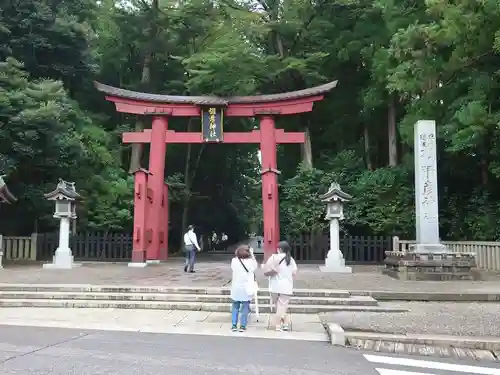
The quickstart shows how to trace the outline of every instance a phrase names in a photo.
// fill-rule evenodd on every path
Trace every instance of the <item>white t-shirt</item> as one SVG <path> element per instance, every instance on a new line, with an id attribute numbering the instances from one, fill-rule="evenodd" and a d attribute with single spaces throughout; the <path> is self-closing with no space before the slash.
<path id="1" fill-rule="evenodd" d="M 270 277 L 269 284 L 269 289 L 271 293 L 275 293 L 289 295 L 293 295 L 293 277 L 298 269 L 295 261 L 292 257 L 289 265 L 286 264 L 286 260 L 283 260 L 279 265 L 275 267 L 278 272 L 278 274 L 274 276 Z M 276 266 L 285 256 L 285 254 L 275 254 L 268 259 L 267 263 L 268 267 L 272 261 Z"/>
<path id="2" fill-rule="evenodd" d="M 237 257 L 234 257 L 231 262 L 232 275 L 231 288 L 231 297 L 233 301 L 251 301 L 253 297 L 248 295 L 246 289 L 247 284 L 249 280 L 253 280 L 255 271 L 258 267 L 257 261 L 253 258 L 242 259 L 243 264 L 244 264 L 248 271 L 245 270 L 240 261 Z"/>
<path id="3" fill-rule="evenodd" d="M 184 234 L 184 245 L 186 246 L 190 245 L 194 245 L 196 249 L 200 250 L 200 245 L 199 247 L 198 243 L 196 235 L 193 230 L 190 230 Z"/>

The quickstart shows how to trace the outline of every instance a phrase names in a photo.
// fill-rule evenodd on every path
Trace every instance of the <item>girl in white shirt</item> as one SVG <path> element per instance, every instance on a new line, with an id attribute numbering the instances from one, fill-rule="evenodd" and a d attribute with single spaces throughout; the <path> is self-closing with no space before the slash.
<path id="1" fill-rule="evenodd" d="M 278 245 L 277 253 L 271 256 L 268 260 L 265 267 L 274 269 L 277 271 L 276 275 L 270 277 L 269 284 L 269 288 L 273 302 L 276 308 L 276 312 L 273 320 L 277 331 L 288 330 L 288 308 L 289 302 L 293 293 L 293 279 L 298 270 L 295 260 L 292 258 L 290 245 L 285 241 L 280 241 Z"/>
<path id="2" fill-rule="evenodd" d="M 231 290 L 231 299 L 233 300 L 232 309 L 232 331 L 238 331 L 238 321 L 240 321 L 239 331 L 242 332 L 246 330 L 247 322 L 250 309 L 250 303 L 253 297 L 253 293 L 249 295 L 249 284 L 254 283 L 255 277 L 255 271 L 258 267 L 252 250 L 246 245 L 241 245 L 236 249 L 235 256 L 231 262 L 232 275 Z M 241 319 L 240 316 L 240 307 L 241 309 Z"/>

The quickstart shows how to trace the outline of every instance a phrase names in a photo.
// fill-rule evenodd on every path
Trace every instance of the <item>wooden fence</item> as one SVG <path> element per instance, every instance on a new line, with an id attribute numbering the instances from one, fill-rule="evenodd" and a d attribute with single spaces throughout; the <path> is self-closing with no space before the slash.
<path id="1" fill-rule="evenodd" d="M 458 252 L 472 252 L 476 254 L 477 267 L 485 270 L 500 271 L 500 242 L 474 241 L 442 241 L 441 243 L 447 246 L 447 251 Z M 409 251 L 416 241 L 412 240 L 401 240 L 397 237 L 393 237 L 393 247 L 394 251 L 400 251 L 404 252 Z"/>
<path id="2" fill-rule="evenodd" d="M 70 246 L 76 260 L 101 261 L 127 261 L 131 259 L 132 245 L 132 237 L 130 233 L 83 232 L 70 237 Z M 362 264 L 382 264 L 387 250 L 401 251 L 409 251 L 416 241 L 402 240 L 396 237 L 352 236 L 340 236 L 340 243 L 341 249 L 347 262 Z M 51 260 L 58 243 L 58 233 L 49 233 L 14 237 L 0 236 L 0 252 L 3 252 L 3 258 L 8 261 L 32 260 L 45 261 Z M 450 251 L 457 252 L 476 252 L 478 268 L 486 270 L 500 271 L 500 242 L 462 241 L 443 241 Z M 324 234 L 306 234 L 288 238 L 295 260 L 303 262 L 320 262 L 324 260 L 329 248 L 329 236 Z M 2 263 L 2 257 L 0 253 L 0 267 Z"/>
<path id="3" fill-rule="evenodd" d="M 127 261 L 131 259 L 132 251 L 132 235 L 128 233 L 92 232 L 81 232 L 70 236 L 70 246 L 75 260 L 100 261 Z M 59 241 L 58 233 L 37 234 L 37 252 L 36 260 L 51 260 Z"/>
<path id="4" fill-rule="evenodd" d="M 385 256 L 385 251 L 392 250 L 392 239 L 388 236 L 340 236 L 340 247 L 346 261 L 350 263 L 367 264 L 382 264 Z M 292 248 L 292 254 L 295 259 L 299 261 L 311 261 L 316 262 L 324 260 L 329 249 L 329 235 L 321 233 L 319 234 L 305 234 L 298 236 L 291 236 L 287 238 Z"/>
<path id="5" fill-rule="evenodd" d="M 70 244 L 75 260 L 102 261 L 126 261 L 131 259 L 132 245 L 132 237 L 130 233 L 83 232 L 70 236 Z M 50 261 L 58 245 L 58 233 L 47 233 L 45 234 L 35 234 L 25 237 L 3 237 L 4 259 L 9 260 L 27 260 Z M 341 236 L 340 243 L 342 251 L 347 262 L 354 263 L 382 263 L 384 258 L 384 252 L 391 249 L 392 242 L 390 237 L 348 236 Z M 306 234 L 288 238 L 294 258 L 298 261 L 322 262 L 325 258 L 329 248 L 329 236 L 324 234 Z"/>
<path id="6" fill-rule="evenodd" d="M 33 234 L 30 236 L 0 236 L 1 249 L 0 249 L 3 253 L 3 258 L 7 260 L 37 260 L 36 241 L 37 234 Z"/>

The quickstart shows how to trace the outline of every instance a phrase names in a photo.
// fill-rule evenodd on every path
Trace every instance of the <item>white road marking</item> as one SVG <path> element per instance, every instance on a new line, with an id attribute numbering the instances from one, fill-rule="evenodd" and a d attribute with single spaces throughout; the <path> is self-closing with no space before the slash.
<path id="1" fill-rule="evenodd" d="M 379 372 L 380 375 L 434 375 L 436 374 L 427 373 L 413 372 L 398 370 L 389 369 L 379 368 L 374 369 Z"/>
<path id="2" fill-rule="evenodd" d="M 410 359 L 406 358 L 382 356 L 370 355 L 363 355 L 370 362 L 376 363 L 414 367 L 439 370 L 461 372 L 470 374 L 493 375 L 500 375 L 500 369 L 498 369 L 487 367 L 472 366 L 447 363 Z M 386 373 L 382 375 L 394 375 L 399 374 L 396 372 L 394 373 Z M 401 375 L 405 375 L 405 372 L 402 372 Z"/>

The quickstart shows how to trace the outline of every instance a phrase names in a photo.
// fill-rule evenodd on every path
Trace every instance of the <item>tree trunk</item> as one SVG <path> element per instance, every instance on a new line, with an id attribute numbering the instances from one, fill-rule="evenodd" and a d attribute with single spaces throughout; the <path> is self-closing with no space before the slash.
<path id="1" fill-rule="evenodd" d="M 396 115 L 396 111 L 395 100 L 393 95 L 389 96 L 388 111 L 388 142 L 389 162 L 389 166 L 393 167 L 397 166 L 398 162 L 397 138 Z"/>
<path id="2" fill-rule="evenodd" d="M 302 146 L 301 144 L 302 154 L 302 161 L 305 166 L 310 169 L 314 168 L 313 167 L 312 154 L 312 146 L 309 128 L 305 126 L 304 130 L 305 136 L 305 142 Z"/>
<path id="3" fill-rule="evenodd" d="M 197 158 L 194 165 L 191 170 L 192 144 L 188 142 L 187 149 L 185 166 L 184 177 L 184 190 L 182 198 L 182 202 L 183 208 L 182 207 L 181 230 L 181 246 L 182 248 L 183 235 L 188 225 L 189 213 L 189 207 L 191 199 L 192 193 L 192 184 L 197 172 L 203 151 L 205 147 L 205 144 L 202 144 L 198 153 Z M 190 132 L 192 128 L 192 126 L 194 119 L 191 118 L 188 122 L 187 131 Z"/>
<path id="4" fill-rule="evenodd" d="M 190 197 L 191 193 L 190 178 L 189 179 L 190 170 L 190 166 L 192 151 L 192 144 L 188 142 L 187 147 L 185 166 L 184 177 L 184 191 L 182 197 L 182 203 L 183 207 L 182 211 L 181 228 L 181 235 L 180 237 L 182 242 L 183 235 L 188 225 L 187 223 L 188 219 Z M 192 121 L 191 118 L 188 122 L 187 132 L 191 131 L 191 125 Z"/>
<path id="5" fill-rule="evenodd" d="M 160 12 L 159 7 L 159 0 L 153 0 L 150 10 L 151 10 L 151 16 L 148 35 L 149 35 L 149 42 L 146 47 L 143 64 L 140 85 L 140 91 L 150 91 L 151 75 L 151 69 L 154 53 L 155 42 L 159 33 L 159 30 L 156 23 Z M 132 150 L 129 171 L 131 174 L 141 167 L 141 162 L 143 147 L 143 145 L 139 143 L 132 144 Z M 144 128 L 144 124 L 141 118 L 139 117 L 136 122 L 134 128 L 135 132 L 141 132 Z"/>
<path id="6" fill-rule="evenodd" d="M 488 172 L 489 168 L 487 159 L 485 158 L 487 157 L 482 157 L 480 162 L 481 176 L 481 183 L 484 187 L 485 186 L 489 183 Z"/>
<path id="7" fill-rule="evenodd" d="M 365 158 L 366 166 L 369 171 L 373 170 L 373 166 L 370 153 L 370 143 L 368 126 L 366 123 L 364 126 L 364 136 L 363 134 L 364 142 L 364 146 Z"/>
<path id="8" fill-rule="evenodd" d="M 141 90 L 146 90 L 149 85 L 151 78 L 151 72 L 152 52 L 148 50 L 144 59 L 142 72 L 141 79 Z M 138 170 L 141 166 L 141 162 L 143 147 L 142 143 L 133 143 L 130 162 L 129 173 L 132 173 Z M 144 125 L 143 121 L 140 116 L 135 123 L 134 132 L 140 132 L 144 129 Z"/>

